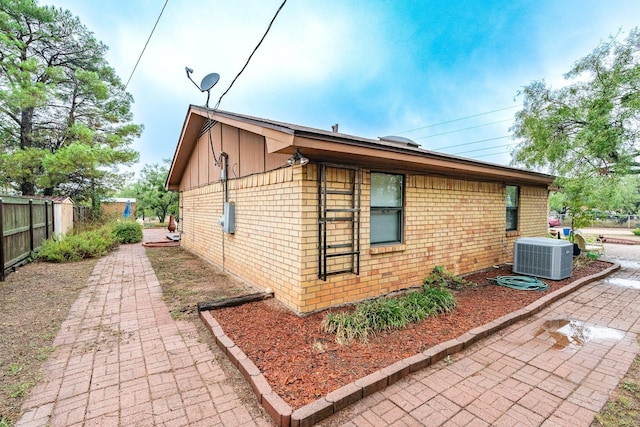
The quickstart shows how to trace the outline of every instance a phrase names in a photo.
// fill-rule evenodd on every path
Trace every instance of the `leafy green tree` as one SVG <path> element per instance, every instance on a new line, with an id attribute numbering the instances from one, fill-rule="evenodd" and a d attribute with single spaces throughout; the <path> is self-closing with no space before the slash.
<path id="1" fill-rule="evenodd" d="M 132 140 L 140 135 L 143 127 L 132 123 L 131 106 L 133 99 L 105 58 L 107 47 L 96 39 L 90 31 L 71 12 L 47 6 L 39 6 L 35 0 L 0 0 L 0 178 L 2 186 L 10 186 L 25 195 L 62 193 L 81 200 L 95 197 L 113 188 L 114 183 L 123 181 L 119 177 L 118 166 L 130 165 L 137 161 L 138 153 L 130 147 Z"/>
<path id="2" fill-rule="evenodd" d="M 602 210 L 613 211 L 623 215 L 634 215 L 639 213 L 640 203 L 640 175 L 627 175 L 621 179 L 615 191 L 606 191 L 609 189 L 598 188 L 596 194 L 599 198 L 599 205 Z"/>
<path id="3" fill-rule="evenodd" d="M 514 163 L 533 168 L 541 168 L 559 176 L 557 184 L 566 194 L 566 202 L 572 214 L 577 215 L 594 206 L 594 191 L 599 194 L 615 192 L 623 176 L 640 173 L 640 31 L 636 27 L 624 40 L 614 37 L 602 43 L 589 54 L 575 63 L 565 77 L 568 81 L 567 85 L 558 89 L 552 89 L 543 81 L 533 81 L 519 93 L 523 98 L 523 109 L 517 113 L 512 130 L 515 138 L 520 141 L 513 153 Z"/>
<path id="4" fill-rule="evenodd" d="M 164 159 L 164 165 L 153 164 L 144 166 L 142 170 L 140 179 L 135 182 L 122 192 L 120 194 L 121 197 L 136 197 L 136 212 L 144 217 L 149 216 L 156 216 L 160 222 L 164 222 L 166 217 L 171 214 L 178 215 L 178 203 L 179 197 L 178 193 L 171 191 L 167 191 L 164 186 L 166 180 L 168 176 L 170 160 Z"/>

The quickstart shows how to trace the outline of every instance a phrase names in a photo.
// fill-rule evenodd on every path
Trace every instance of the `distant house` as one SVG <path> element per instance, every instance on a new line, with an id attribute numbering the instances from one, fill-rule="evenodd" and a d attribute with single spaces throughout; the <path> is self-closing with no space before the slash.
<path id="1" fill-rule="evenodd" d="M 101 200 L 100 205 L 100 214 L 103 216 L 107 216 L 117 218 L 122 218 L 128 203 L 129 203 L 130 214 L 130 218 L 135 219 L 136 205 L 136 198 L 109 198 Z"/>
<path id="2" fill-rule="evenodd" d="M 390 137 L 376 140 L 193 106 L 189 107 L 166 183 L 166 189 L 180 191 L 179 230 L 183 247 L 261 289 L 272 288 L 276 298 L 298 313 L 306 313 L 331 306 L 361 300 L 419 284 L 434 266 L 441 265 L 453 273 L 462 274 L 511 261 L 514 240 L 521 236 L 544 236 L 547 232 L 547 202 L 552 176 L 426 151 L 406 138 Z"/>

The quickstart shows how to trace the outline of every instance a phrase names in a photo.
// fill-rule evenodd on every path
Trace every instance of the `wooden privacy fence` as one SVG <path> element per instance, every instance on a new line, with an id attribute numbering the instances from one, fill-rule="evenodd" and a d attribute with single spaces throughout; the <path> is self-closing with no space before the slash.
<path id="1" fill-rule="evenodd" d="M 40 247 L 43 241 L 53 235 L 54 229 L 54 210 L 52 201 L 13 197 L 5 198 L 0 198 L 0 235 L 2 239 L 2 245 L 0 245 L 0 280 L 4 281 L 6 272 L 27 260 L 33 251 Z"/>
<path id="2" fill-rule="evenodd" d="M 73 206 L 73 222 L 74 224 L 83 222 L 88 221 L 92 219 L 92 211 L 90 207 L 86 206 Z"/>

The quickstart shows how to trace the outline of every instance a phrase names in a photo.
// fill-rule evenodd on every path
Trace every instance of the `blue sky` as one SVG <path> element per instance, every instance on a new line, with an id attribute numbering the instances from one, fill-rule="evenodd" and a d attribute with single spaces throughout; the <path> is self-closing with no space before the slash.
<path id="1" fill-rule="evenodd" d="M 340 132 L 371 138 L 395 134 L 416 140 L 423 148 L 505 165 L 510 163 L 509 130 L 521 101 L 516 95 L 519 89 L 534 80 L 543 79 L 556 88 L 564 84 L 563 75 L 573 63 L 619 30 L 625 34 L 639 23 L 640 2 L 580 0 L 475 1 L 289 0 L 253 59 L 220 104 L 219 109 L 329 130 L 338 122 Z M 127 89 L 134 97 L 135 122 L 144 124 L 146 130 L 134 146 L 141 154 L 139 168 L 173 156 L 189 103 L 203 106 L 207 98 L 186 78 L 185 65 L 194 69 L 193 78 L 198 84 L 207 73 L 220 73 L 220 81 L 211 91 L 211 107 L 230 84 L 261 37 L 282 0 L 187 1 L 170 0 Z M 52 5 L 72 11 L 110 50 L 106 58 L 126 83 L 166 0 L 40 0 L 41 5 Z"/>

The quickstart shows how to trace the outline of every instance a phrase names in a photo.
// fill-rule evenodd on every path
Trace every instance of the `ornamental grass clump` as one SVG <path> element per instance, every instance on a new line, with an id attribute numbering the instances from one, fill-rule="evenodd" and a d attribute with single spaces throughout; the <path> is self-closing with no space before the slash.
<path id="1" fill-rule="evenodd" d="M 366 342 L 373 336 L 380 332 L 403 328 L 412 323 L 422 321 L 427 317 L 450 312 L 456 305 L 455 298 L 449 290 L 439 284 L 433 285 L 425 284 L 421 290 L 411 292 L 401 297 L 392 298 L 388 297 L 381 297 L 357 304 L 353 312 L 330 312 L 325 315 L 321 324 L 324 331 L 335 335 L 336 342 L 345 345 L 349 345 L 355 340 Z"/>

